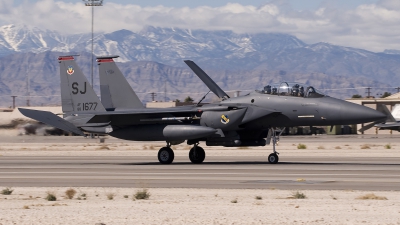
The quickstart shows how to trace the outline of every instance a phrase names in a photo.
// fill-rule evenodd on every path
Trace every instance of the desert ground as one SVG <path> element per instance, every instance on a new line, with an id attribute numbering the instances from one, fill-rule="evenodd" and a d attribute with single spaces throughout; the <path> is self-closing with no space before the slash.
<path id="1" fill-rule="evenodd" d="M 0 223 L 4 225 L 9 224 L 89 224 L 93 225 L 97 223 L 110 224 L 400 224 L 400 198 L 398 192 L 374 192 L 349 190 L 345 191 L 328 191 L 314 190 L 300 191 L 307 197 L 304 199 L 293 199 L 294 191 L 266 189 L 167 189 L 161 188 L 149 189 L 150 196 L 148 200 L 133 200 L 135 192 L 142 189 L 130 188 L 75 188 L 78 194 L 72 199 L 66 199 L 65 194 L 67 187 L 49 187 L 45 188 L 35 187 L 14 187 L 12 195 L 0 197 Z M 57 201 L 49 201 L 45 199 L 47 192 L 52 192 L 57 196 Z M 108 200 L 108 195 L 115 195 L 112 200 Z M 370 193 L 376 196 L 369 197 Z"/>
<path id="2" fill-rule="evenodd" d="M 371 135 L 282 137 L 278 147 L 282 164 L 272 165 L 263 162 L 271 151 L 271 146 L 256 148 L 237 148 L 228 150 L 220 147 L 204 147 L 208 156 L 203 165 L 190 165 L 187 158 L 189 147 L 183 144 L 174 147 L 177 162 L 168 166 L 157 164 L 156 155 L 159 147 L 164 146 L 163 142 L 129 142 L 107 137 L 102 144 L 99 139 L 75 137 L 31 136 L 21 135 L 15 130 L 2 130 L 0 134 L 0 192 L 0 225 L 17 224 L 150 224 L 400 224 L 400 197 L 399 192 L 400 148 L 399 135 Z M 268 180 L 270 175 L 274 181 L 282 176 L 293 183 L 273 184 L 258 186 L 250 182 L 243 188 L 234 188 L 245 180 L 251 180 L 253 172 L 256 180 Z M 301 185 L 311 179 L 323 179 L 324 175 L 329 180 L 346 181 L 347 186 L 324 184 L 323 186 Z M 112 172 L 113 167 L 124 168 L 133 172 L 117 179 L 133 181 L 122 186 L 118 183 L 111 184 L 113 176 L 118 176 L 119 170 Z M 149 195 L 147 199 L 135 199 L 135 194 L 145 189 Z M 110 178 L 110 184 L 103 180 L 104 186 L 93 185 L 104 176 Z M 166 188 L 152 180 L 161 179 L 172 187 Z M 381 178 L 387 185 L 381 189 L 379 185 L 369 187 L 369 183 L 379 184 Z M 76 192 L 70 200 L 65 192 L 71 188 Z M 196 175 L 203 179 L 203 185 L 196 187 Z M 361 188 L 350 188 L 352 183 L 366 184 Z M 94 168 L 89 159 L 93 157 L 99 161 Z M 56 197 L 56 201 L 47 201 L 49 193 Z M 74 176 L 82 176 L 87 180 L 74 181 Z M 29 164 L 29 159 L 36 160 L 37 164 Z M 305 149 L 299 149 L 299 144 L 307 145 Z M 62 180 L 71 179 L 71 186 Z M 135 170 L 141 170 L 141 176 L 135 174 Z M 227 179 L 231 182 L 215 184 Z M 181 188 L 185 183 L 192 188 Z M 6 195 L 7 190 L 12 190 L 11 195 Z M 55 182 L 46 185 L 46 180 Z M 64 178 L 63 173 L 72 175 Z M 235 173 L 225 172 L 236 169 Z M 152 171 L 147 176 L 145 170 Z M 62 158 L 68 158 L 65 164 Z M 16 186 L 13 182 L 24 185 Z M 92 175 L 87 176 L 88 169 Z M 55 159 L 62 161 L 51 162 Z"/>

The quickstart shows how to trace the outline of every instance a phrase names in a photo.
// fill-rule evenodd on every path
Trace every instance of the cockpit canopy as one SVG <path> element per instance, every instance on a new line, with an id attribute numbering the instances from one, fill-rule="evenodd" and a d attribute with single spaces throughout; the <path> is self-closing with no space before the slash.
<path id="1" fill-rule="evenodd" d="M 289 82 L 283 82 L 279 84 L 274 84 L 263 86 L 265 87 L 261 90 L 257 90 L 257 92 L 265 94 L 284 96 L 302 97 L 309 98 L 317 98 L 321 97 L 326 96 L 326 95 L 311 86 L 299 83 Z"/>

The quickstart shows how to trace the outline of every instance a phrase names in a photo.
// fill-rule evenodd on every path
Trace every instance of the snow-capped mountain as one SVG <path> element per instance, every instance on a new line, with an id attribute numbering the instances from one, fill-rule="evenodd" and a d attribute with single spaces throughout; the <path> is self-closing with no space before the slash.
<path id="1" fill-rule="evenodd" d="M 147 27 L 139 32 L 134 32 L 126 30 L 121 30 L 110 33 L 103 33 L 95 34 L 94 43 L 94 55 L 120 55 L 119 62 L 140 61 L 152 61 L 176 67 L 185 67 L 183 59 L 191 59 L 211 69 L 234 70 L 251 70 L 258 69 L 281 70 L 288 72 L 312 73 L 317 72 L 333 75 L 354 76 L 362 76 L 374 79 L 379 76 L 379 81 L 392 83 L 395 78 L 395 82 L 400 82 L 399 71 L 400 54 L 393 54 L 395 50 L 385 53 L 376 53 L 360 49 L 333 45 L 328 43 L 319 43 L 308 45 L 291 35 L 274 33 L 244 34 L 238 34 L 231 31 L 212 31 L 166 28 Z M 91 34 L 66 35 L 47 30 L 14 25 L 0 27 L 0 56 L 4 56 L 18 52 L 31 52 L 38 53 L 47 51 L 60 52 L 91 52 Z"/>
<path id="2" fill-rule="evenodd" d="M 95 55 L 118 55 L 121 69 L 135 90 L 142 92 L 143 101 L 149 100 L 148 92 L 162 92 L 166 84 L 171 95 L 168 99 L 182 98 L 178 93 L 193 93 L 191 96 L 196 98 L 207 90 L 198 87 L 202 85 L 182 61 L 185 59 L 192 59 L 210 74 L 223 89 L 230 90 L 248 90 L 260 88 L 265 84 L 284 80 L 307 83 L 322 89 L 358 88 L 367 86 L 376 88 L 375 93 L 394 92 L 394 87 L 400 86 L 400 55 L 394 50 L 382 53 L 376 53 L 360 49 L 323 43 L 306 44 L 292 35 L 272 33 L 246 34 L 237 34 L 230 31 L 211 31 L 147 27 L 139 32 L 121 30 L 110 33 L 95 34 L 94 45 Z M 75 53 L 82 55 L 76 59 L 86 75 L 90 75 L 91 55 L 91 34 L 67 35 L 52 31 L 14 25 L 0 27 L 0 63 L 0 96 L 25 95 L 27 91 L 27 73 L 30 77 L 31 91 L 34 95 L 59 96 L 59 85 L 57 55 Z M 356 94 L 364 95 L 365 89 L 344 89 L 340 92 L 327 92 L 332 96 L 343 98 Z M 58 97 L 49 97 L 44 103 L 59 102 Z M 95 70 L 95 88 L 98 81 Z M 40 98 L 30 100 L 40 102 Z"/>
<path id="3" fill-rule="evenodd" d="M 67 36 L 60 34 L 56 31 L 44 30 L 34 27 L 29 27 L 22 25 L 8 25 L 0 27 L 0 56 L 3 56 L 17 52 L 32 52 L 36 53 L 48 51 L 61 51 L 66 52 L 73 51 L 72 49 L 76 48 L 76 45 L 83 42 L 87 42 L 88 39 L 90 39 L 90 34 L 73 35 Z"/>
<path id="4" fill-rule="evenodd" d="M 164 28 L 146 27 L 141 31 L 136 33 L 128 30 L 121 30 L 110 33 L 106 33 L 96 34 L 94 40 L 94 55 L 120 55 L 120 61 L 153 61 L 176 66 L 183 66 L 182 59 L 223 59 L 228 60 L 227 63 L 232 59 L 243 59 L 252 54 L 259 52 L 272 52 L 287 49 L 292 49 L 306 46 L 303 42 L 293 36 L 282 34 L 237 34 L 230 31 L 213 31 L 193 30 L 170 28 Z M 82 50 L 91 51 L 91 38 L 90 34 L 73 35 L 63 35 L 54 31 L 45 30 L 23 26 L 10 25 L 0 27 L 0 56 L 4 56 L 17 52 L 32 52 L 37 53 L 46 51 L 69 52 L 81 52 Z M 223 66 L 230 69 L 230 66 Z M 221 65 L 215 65 L 217 68 Z"/>

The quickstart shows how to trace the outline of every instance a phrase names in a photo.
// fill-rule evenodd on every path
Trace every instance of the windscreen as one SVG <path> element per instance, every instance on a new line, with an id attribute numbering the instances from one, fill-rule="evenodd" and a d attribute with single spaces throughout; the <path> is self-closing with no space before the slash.
<path id="1" fill-rule="evenodd" d="M 297 97 L 312 98 L 317 98 L 326 96 L 325 94 L 319 91 L 315 88 L 312 86 L 304 84 L 293 82 L 280 82 L 282 83 L 274 84 L 269 84 L 265 85 L 262 89 L 257 90 L 257 92 L 270 95 L 287 96 Z"/>

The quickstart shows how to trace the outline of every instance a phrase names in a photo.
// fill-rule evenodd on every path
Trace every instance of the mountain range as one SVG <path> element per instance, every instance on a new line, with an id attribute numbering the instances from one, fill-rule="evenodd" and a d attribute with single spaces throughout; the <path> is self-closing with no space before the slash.
<path id="1" fill-rule="evenodd" d="M 189 95 L 199 98 L 208 90 L 183 63 L 183 59 L 191 59 L 207 71 L 214 80 L 226 90 L 253 90 L 269 83 L 285 80 L 311 84 L 335 97 L 344 98 L 357 94 L 365 95 L 365 87 L 371 87 L 375 96 L 385 91 L 394 92 L 394 87 L 400 86 L 400 51 L 392 50 L 376 53 L 365 50 L 323 43 L 307 44 L 292 35 L 275 33 L 239 34 L 229 31 L 213 31 L 147 27 L 139 32 L 121 30 L 110 33 L 96 33 L 94 41 L 94 55 L 119 55 L 119 66 L 130 83 L 142 98 L 144 102 L 150 100 L 150 92 L 159 92 L 158 100 L 171 100 Z M 59 100 L 59 84 L 57 55 L 80 53 L 77 61 L 87 76 L 90 74 L 91 57 L 91 34 L 76 34 L 70 35 L 42 29 L 16 25 L 0 26 L 0 101 L 0 105 L 10 105 L 10 95 L 27 95 L 28 76 L 30 85 L 31 104 L 57 104 Z M 98 91 L 97 71 L 95 71 L 95 87 Z M 164 97 L 165 87 L 168 93 Z"/>

